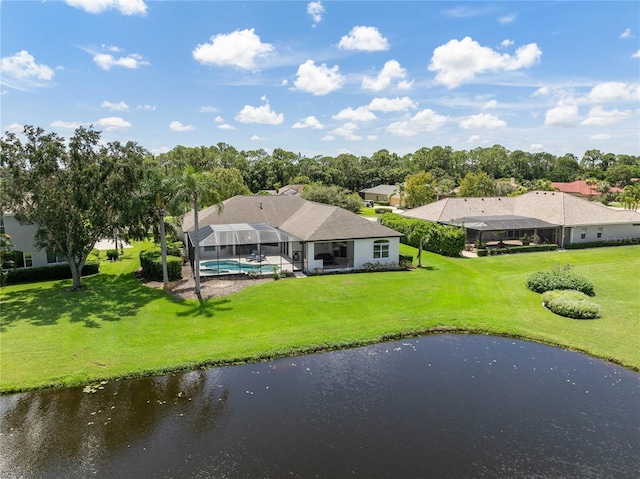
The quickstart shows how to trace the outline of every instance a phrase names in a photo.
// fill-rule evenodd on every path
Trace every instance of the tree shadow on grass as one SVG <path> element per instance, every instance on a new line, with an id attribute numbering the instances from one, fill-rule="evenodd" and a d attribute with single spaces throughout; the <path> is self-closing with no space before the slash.
<path id="1" fill-rule="evenodd" d="M 67 280 L 23 290 L 13 290 L 2 295 L 2 308 L 0 316 L 0 332 L 6 332 L 11 325 L 21 322 L 26 322 L 36 326 L 54 326 L 63 318 L 69 318 L 70 323 L 80 323 L 89 328 L 100 328 L 103 321 L 118 321 L 124 317 L 132 317 L 139 313 L 140 309 L 153 301 L 167 299 L 167 295 L 164 291 L 148 288 L 140 284 L 133 273 L 116 275 L 101 274 L 83 279 L 84 288 L 76 291 L 70 290 L 71 282 Z M 195 302 L 175 301 L 184 307 L 176 316 L 190 316 L 203 315 L 211 318 L 216 310 L 227 310 L 231 308 L 222 306 L 230 300 Z"/>
<path id="2" fill-rule="evenodd" d="M 181 305 L 185 308 L 176 314 L 177 317 L 186 317 L 201 316 L 209 318 L 213 317 L 216 311 L 227 311 L 233 309 L 227 304 L 231 303 L 231 300 L 225 298 L 204 300 L 202 299 L 196 300 L 176 300 L 176 303 Z"/>

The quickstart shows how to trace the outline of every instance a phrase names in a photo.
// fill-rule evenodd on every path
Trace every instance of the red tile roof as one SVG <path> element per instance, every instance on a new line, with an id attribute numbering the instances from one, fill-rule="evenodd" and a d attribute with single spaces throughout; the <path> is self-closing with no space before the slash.
<path id="1" fill-rule="evenodd" d="M 576 195 L 589 196 L 599 196 L 602 194 L 597 189 L 597 185 L 589 185 L 583 180 L 577 180 L 569 183 L 561 182 L 552 182 L 551 185 L 555 190 Z M 611 187 L 609 191 L 616 193 L 622 192 L 622 189 L 615 187 Z"/>

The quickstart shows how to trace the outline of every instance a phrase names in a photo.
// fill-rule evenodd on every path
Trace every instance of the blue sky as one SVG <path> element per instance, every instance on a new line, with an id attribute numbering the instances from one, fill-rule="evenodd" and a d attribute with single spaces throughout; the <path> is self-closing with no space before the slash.
<path id="1" fill-rule="evenodd" d="M 1 1 L 1 130 L 17 131 L 26 123 L 69 137 L 76 126 L 94 124 L 106 140 L 135 141 L 156 154 L 180 145 L 193 146 L 227 143 L 241 150 L 281 148 L 308 156 L 341 154 L 369 155 L 384 148 L 401 155 L 437 145 L 463 149 L 500 144 L 511 150 L 582 155 L 588 149 L 640 155 L 640 2 L 566 2 L 286 1 L 157 1 L 127 0 Z"/>

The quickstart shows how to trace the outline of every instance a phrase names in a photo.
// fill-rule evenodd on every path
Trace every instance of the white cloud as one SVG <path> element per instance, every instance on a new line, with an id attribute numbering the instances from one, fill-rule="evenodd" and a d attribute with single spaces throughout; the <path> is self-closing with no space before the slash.
<path id="1" fill-rule="evenodd" d="M 214 120 L 214 122 L 219 123 L 224 123 L 225 121 L 226 120 L 222 117 L 218 115 Z"/>
<path id="2" fill-rule="evenodd" d="M 166 146 L 162 146 L 160 147 L 155 149 L 149 150 L 155 155 L 157 155 L 169 152 L 170 150 L 171 149 Z"/>
<path id="3" fill-rule="evenodd" d="M 620 34 L 620 39 L 633 38 L 633 36 L 631 33 L 630 28 L 627 28 L 624 32 Z"/>
<path id="4" fill-rule="evenodd" d="M 235 130 L 236 128 L 231 125 L 227 124 L 228 123 L 224 123 L 217 126 L 218 129 L 229 130 Z"/>
<path id="5" fill-rule="evenodd" d="M 195 60 L 202 64 L 208 65 L 227 66 L 232 66 L 243 69 L 253 70 L 257 69 L 256 59 L 266 59 L 275 49 L 270 43 L 262 43 L 259 36 L 254 33 L 255 29 L 246 29 L 244 30 L 237 30 L 228 34 L 219 34 L 211 37 L 209 43 L 200 44 L 193 50 L 192 54 Z"/>
<path id="6" fill-rule="evenodd" d="M 111 9 L 117 9 L 124 15 L 146 15 L 147 11 L 147 6 L 143 0 L 66 0 L 66 3 L 71 6 L 82 9 L 90 13 L 96 14 Z"/>
<path id="7" fill-rule="evenodd" d="M 444 14 L 455 18 L 468 18 L 485 15 L 491 11 L 491 7 L 478 8 L 466 6 L 458 6 L 443 11 Z"/>
<path id="8" fill-rule="evenodd" d="M 378 136 L 376 135 L 368 135 L 367 137 L 367 141 L 376 141 L 378 138 Z"/>
<path id="9" fill-rule="evenodd" d="M 507 126 L 506 122 L 493 115 L 485 113 L 481 113 L 476 115 L 472 115 L 464 120 L 460 121 L 459 126 L 465 129 L 494 129 L 503 128 Z"/>
<path id="10" fill-rule="evenodd" d="M 454 39 L 445 44 L 438 47 L 434 50 L 428 69 L 437 72 L 436 81 L 450 89 L 472 80 L 476 74 L 488 71 L 510 71 L 530 67 L 539 62 L 542 53 L 537 44 L 533 43 L 518 48 L 513 56 L 506 54 L 501 54 L 488 47 L 484 47 L 469 37 L 466 37 L 460 41 Z"/>
<path id="11" fill-rule="evenodd" d="M 66 121 L 56 120 L 51 123 L 50 126 L 54 128 L 57 128 L 74 130 L 82 126 L 87 126 L 87 124 L 86 123 L 78 122 L 70 122 Z"/>
<path id="12" fill-rule="evenodd" d="M 292 127 L 296 129 L 305 128 L 319 129 L 323 129 L 324 127 L 315 116 L 309 116 L 304 119 L 295 123 Z"/>
<path id="13" fill-rule="evenodd" d="M 13 123 L 3 128 L 3 131 L 7 131 L 17 133 L 22 133 L 23 131 L 23 125 L 21 125 L 17 123 Z"/>
<path id="14" fill-rule="evenodd" d="M 191 125 L 185 125 L 178 121 L 172 121 L 169 126 L 169 128 L 173 131 L 179 132 L 190 131 L 194 130 L 194 127 Z"/>
<path id="15" fill-rule="evenodd" d="M 557 126 L 566 127 L 575 126 L 578 120 L 578 107 L 574 105 L 565 105 L 556 107 L 547 111 L 545 115 L 545 126 Z"/>
<path id="16" fill-rule="evenodd" d="M 115 66 L 131 69 L 136 69 L 141 67 L 150 65 L 151 64 L 140 55 L 135 53 L 125 56 L 117 58 L 110 54 L 100 53 L 94 54 L 93 60 L 99 67 L 105 70 L 109 70 Z"/>
<path id="17" fill-rule="evenodd" d="M 155 105 L 141 104 L 143 105 L 138 105 L 137 108 L 140 109 L 147 111 L 154 111 L 156 110 L 156 106 Z"/>
<path id="18" fill-rule="evenodd" d="M 639 50 L 635 52 L 635 53 L 631 55 L 631 58 L 640 58 L 640 48 Z"/>
<path id="19" fill-rule="evenodd" d="M 257 135 L 253 135 L 250 139 L 252 141 L 261 141 L 265 139 L 263 138 L 262 138 Z"/>
<path id="20" fill-rule="evenodd" d="M 296 74 L 296 79 L 294 83 L 296 89 L 303 91 L 309 92 L 317 96 L 321 96 L 340 89 L 344 83 L 346 79 L 340 74 L 338 65 L 328 68 L 325 63 L 317 67 L 313 60 L 307 60 L 304 64 L 300 65 Z"/>
<path id="21" fill-rule="evenodd" d="M 9 91 L 7 90 L 2 90 L 0 94 L 1 95 L 3 96 L 9 93 Z"/>
<path id="22" fill-rule="evenodd" d="M 466 141 L 469 143 L 473 143 L 477 142 L 481 140 L 481 137 L 478 135 L 473 135 Z"/>
<path id="23" fill-rule="evenodd" d="M 331 141 L 335 140 L 335 137 L 333 135 L 329 134 L 321 138 L 320 141 Z"/>
<path id="24" fill-rule="evenodd" d="M 606 82 L 596 85 L 586 96 L 587 100 L 595 102 L 631 101 L 640 101 L 640 84 L 630 84 L 619 82 Z"/>
<path id="25" fill-rule="evenodd" d="M 430 109 L 424 109 L 406 120 L 392 123 L 385 130 L 395 136 L 414 136 L 421 132 L 430 132 L 438 130 L 441 127 L 448 121 L 447 117 L 438 114 Z"/>
<path id="26" fill-rule="evenodd" d="M 25 49 L 11 56 L 3 57 L 0 61 L 0 76 L 2 84 L 11 88 L 22 90 L 32 87 L 38 87 L 43 86 L 53 78 L 54 72 L 51 68 L 44 64 L 39 64 L 35 62 L 35 58 Z"/>
<path id="27" fill-rule="evenodd" d="M 369 110 L 374 111 L 390 112 L 403 111 L 407 110 L 411 108 L 416 108 L 417 104 L 413 102 L 410 98 L 405 96 L 406 97 L 386 98 L 375 98 L 369 103 L 368 108 Z"/>
<path id="28" fill-rule="evenodd" d="M 611 135 L 607 134 L 595 134 L 590 136 L 590 139 L 595 140 L 607 140 L 611 138 Z"/>
<path id="29" fill-rule="evenodd" d="M 604 110 L 600 105 L 590 109 L 586 119 L 582 121 L 581 125 L 596 125 L 600 126 L 613 124 L 625 120 L 631 116 L 631 110 L 626 110 L 622 111 L 615 109 L 608 111 Z"/>
<path id="30" fill-rule="evenodd" d="M 530 151 L 535 152 L 539 152 L 543 151 L 544 147 L 544 145 L 539 143 L 535 143 L 530 145 Z"/>
<path id="31" fill-rule="evenodd" d="M 411 89 L 414 82 L 413 81 L 401 80 L 396 86 L 396 88 L 399 90 L 409 90 Z"/>
<path id="32" fill-rule="evenodd" d="M 509 24 L 513 22 L 517 17 L 517 15 L 515 14 L 509 14 L 497 18 L 497 21 L 501 24 Z"/>
<path id="33" fill-rule="evenodd" d="M 268 103 L 258 107 L 254 107 L 246 104 L 243 109 L 236 115 L 235 119 L 242 123 L 251 123 L 277 125 L 282 124 L 284 120 L 284 115 L 281 113 L 279 114 L 272 110 Z"/>
<path id="34" fill-rule="evenodd" d="M 122 101 L 118 103 L 113 103 L 108 101 L 104 101 L 100 104 L 102 108 L 108 108 L 113 111 L 127 111 L 129 110 L 129 106 L 123 101 Z"/>
<path id="35" fill-rule="evenodd" d="M 322 16 L 325 12 L 325 10 L 321 2 L 322 1 L 315 1 L 307 4 L 307 12 L 312 18 L 314 25 L 322 21 Z"/>
<path id="36" fill-rule="evenodd" d="M 376 51 L 384 51 L 389 49 L 388 40 L 381 35 L 377 28 L 364 26 L 354 26 L 348 35 L 342 37 L 337 48 L 349 50 L 358 50 L 371 52 Z"/>
<path id="37" fill-rule="evenodd" d="M 493 109 L 497 107 L 498 105 L 498 104 L 497 100 L 493 99 L 484 104 L 482 107 L 483 110 L 489 109 Z"/>
<path id="38" fill-rule="evenodd" d="M 355 134 L 355 131 L 358 130 L 358 126 L 354 123 L 348 122 L 332 131 L 331 133 L 342 137 L 349 141 L 357 141 L 362 139 L 362 137 Z"/>
<path id="39" fill-rule="evenodd" d="M 199 106 L 198 112 L 203 113 L 216 113 L 219 111 L 218 108 L 210 106 L 201 106 L 200 108 Z"/>
<path id="40" fill-rule="evenodd" d="M 362 106 L 355 109 L 349 107 L 332 116 L 332 119 L 340 120 L 357 121 L 368 121 L 377 119 L 374 113 L 372 113 L 366 106 Z"/>
<path id="41" fill-rule="evenodd" d="M 107 118 L 102 118 L 97 121 L 96 124 L 104 128 L 108 131 L 111 131 L 117 129 L 126 129 L 132 126 L 130 122 L 127 121 L 120 117 L 105 117 Z"/>
<path id="42" fill-rule="evenodd" d="M 380 91 L 390 86 L 393 80 L 403 80 L 406 76 L 406 70 L 400 66 L 400 63 L 395 60 L 391 60 L 386 62 L 383 68 L 375 78 L 365 76 L 362 81 L 362 88 L 374 91 Z"/>
<path id="43" fill-rule="evenodd" d="M 514 45 L 515 42 L 511 40 L 507 39 L 504 39 L 500 44 L 500 46 L 504 48 Z"/>

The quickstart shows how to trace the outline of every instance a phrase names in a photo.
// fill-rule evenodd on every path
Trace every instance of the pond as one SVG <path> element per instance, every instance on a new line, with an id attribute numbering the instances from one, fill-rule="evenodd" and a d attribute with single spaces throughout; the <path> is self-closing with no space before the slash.
<path id="1" fill-rule="evenodd" d="M 306 477 L 503 477 L 622 478 L 637 477 L 640 470 L 640 374 L 584 355 L 524 341 L 475 335 L 437 335 L 269 362 L 180 373 L 167 376 L 109 383 L 95 388 L 56 390 L 1 396 L 1 448 L 0 471 L 3 478 L 170 477 L 215 478 Z"/>

